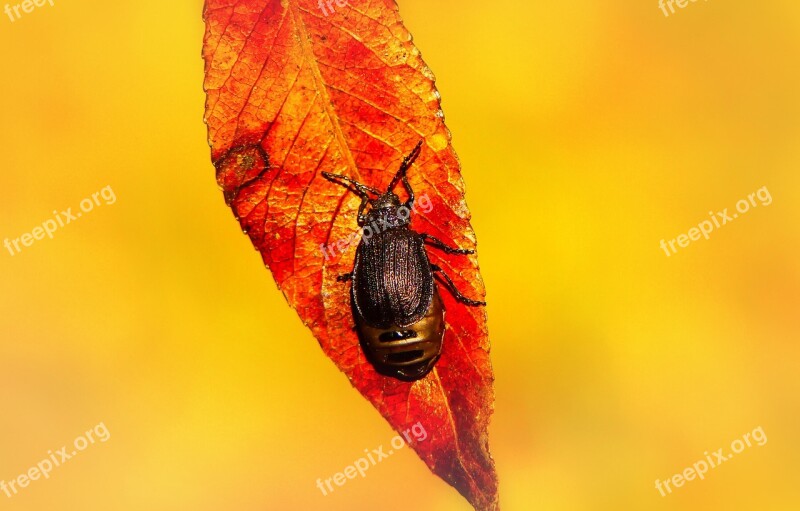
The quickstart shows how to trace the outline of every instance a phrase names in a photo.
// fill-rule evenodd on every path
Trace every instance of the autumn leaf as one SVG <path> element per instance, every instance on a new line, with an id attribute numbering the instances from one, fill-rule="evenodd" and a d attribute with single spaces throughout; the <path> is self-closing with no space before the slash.
<path id="1" fill-rule="evenodd" d="M 356 247 L 358 196 L 323 178 L 322 171 L 345 175 L 380 190 L 387 187 L 404 156 L 422 139 L 422 152 L 407 174 L 421 204 L 424 197 L 428 206 L 414 209 L 410 228 L 435 236 L 449 245 L 474 249 L 475 237 L 469 221 L 458 159 L 451 145 L 432 74 L 422 59 L 391 0 L 323 4 L 324 13 L 317 0 L 206 0 L 204 15 L 206 30 L 203 51 L 205 61 L 206 119 L 217 179 L 227 201 L 290 304 L 314 334 L 326 354 L 399 433 L 420 421 L 429 437 L 411 445 L 432 471 L 459 490 L 479 510 L 497 510 L 497 477 L 488 448 L 487 429 L 493 406 L 493 380 L 484 307 L 465 306 L 439 285 L 447 319 L 443 353 L 433 370 L 421 380 L 406 382 L 378 374 L 365 357 L 354 330 L 348 283 L 337 282 L 337 276 L 351 271 Z M 449 255 L 431 248 L 431 262 L 441 267 L 467 297 L 483 300 L 484 290 L 475 256 Z"/>

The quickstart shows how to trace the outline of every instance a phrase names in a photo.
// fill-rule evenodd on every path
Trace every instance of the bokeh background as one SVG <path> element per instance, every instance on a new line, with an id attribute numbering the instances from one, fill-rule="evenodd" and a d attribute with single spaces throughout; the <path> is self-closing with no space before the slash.
<path id="1" fill-rule="evenodd" d="M 796 510 L 800 504 L 800 346 L 800 3 L 697 1 L 666 18 L 655 2 L 558 2 L 401 0 L 401 12 L 436 80 L 463 169 L 488 295 L 497 402 L 490 434 L 501 485 L 502 510 Z M 12 479 L 101 421 L 112 435 L 9 499 L 0 492 L 0 508 L 24 510 L 469 510 L 469 505 L 406 448 L 326 497 L 314 485 L 350 464 L 366 449 L 389 443 L 394 432 L 327 359 L 285 301 L 230 213 L 215 183 L 203 121 L 201 2 L 56 0 L 13 22 L 0 13 L 1 238 L 15 238 L 108 185 L 118 197 L 14 256 L 0 250 L 0 481 Z M 662 238 L 671 239 L 765 185 L 774 199 L 668 258 L 658 246 Z M 663 498 L 653 486 L 760 425 L 769 439 Z"/>

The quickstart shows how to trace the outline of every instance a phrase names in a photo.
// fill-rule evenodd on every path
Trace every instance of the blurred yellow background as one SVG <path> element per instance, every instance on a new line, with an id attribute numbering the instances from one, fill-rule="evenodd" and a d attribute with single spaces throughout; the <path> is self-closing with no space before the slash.
<path id="1" fill-rule="evenodd" d="M 655 2 L 550 2 L 401 0 L 401 13 L 436 80 L 464 172 L 486 287 L 498 402 L 490 432 L 504 510 L 796 510 L 800 504 L 800 377 L 800 96 L 800 3 L 696 1 L 666 18 Z M 102 205 L 13 256 L 0 246 L 0 480 L 9 481 L 102 421 L 111 435 L 9 499 L 0 492 L 0 508 L 25 510 L 469 510 L 469 505 L 406 448 L 326 497 L 314 485 L 390 439 L 395 433 L 327 359 L 282 296 L 221 197 L 209 159 L 203 115 L 201 2 L 101 2 L 54 0 L 13 22 L 0 12 L 2 156 L 0 239 L 16 238 L 105 187 L 112 187 L 117 202 Z M 667 258 L 659 240 L 671 239 L 765 185 L 774 199 Z M 662 498 L 654 486 L 760 425 L 769 439 Z"/>

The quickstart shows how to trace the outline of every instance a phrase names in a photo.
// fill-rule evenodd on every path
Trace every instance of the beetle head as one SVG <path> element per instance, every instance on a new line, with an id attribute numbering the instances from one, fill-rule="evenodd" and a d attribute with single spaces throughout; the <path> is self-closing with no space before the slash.
<path id="1" fill-rule="evenodd" d="M 371 224 L 377 221 L 377 225 L 386 228 L 404 227 L 409 225 L 411 212 L 408 206 L 400 202 L 399 198 L 392 190 L 402 181 L 411 197 L 414 196 L 406 177 L 407 170 L 420 154 L 423 141 L 421 139 L 408 156 L 404 158 L 400 167 L 385 192 L 363 184 L 345 176 L 322 171 L 323 177 L 330 181 L 345 187 L 358 195 L 363 200 L 362 205 L 368 201 L 370 207 L 366 217 L 366 223 Z M 370 200 L 370 194 L 377 197 Z"/>
<path id="2" fill-rule="evenodd" d="M 371 205 L 373 210 L 381 209 L 396 208 L 400 206 L 400 201 L 397 195 L 392 192 L 387 192 L 378 197 L 379 198 L 371 200 Z"/>

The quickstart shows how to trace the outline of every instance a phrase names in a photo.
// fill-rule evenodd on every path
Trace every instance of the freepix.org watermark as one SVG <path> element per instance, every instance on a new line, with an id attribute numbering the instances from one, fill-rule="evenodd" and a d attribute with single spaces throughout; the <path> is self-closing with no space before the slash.
<path id="1" fill-rule="evenodd" d="M 334 491 L 334 485 L 340 487 L 347 483 L 348 480 L 357 478 L 355 476 L 365 477 L 368 469 L 374 466 L 390 456 L 396 451 L 402 449 L 408 443 L 410 444 L 426 440 L 428 435 L 423 425 L 419 421 L 411 427 L 402 432 L 402 436 L 398 435 L 392 438 L 390 442 L 392 448 L 385 452 L 383 446 L 370 450 L 365 448 L 366 457 L 361 457 L 353 462 L 353 464 L 346 466 L 343 470 L 326 479 L 317 479 L 316 484 L 323 496 L 327 496 L 329 493 Z"/>
<path id="2" fill-rule="evenodd" d="M 385 230 L 396 226 L 389 222 L 384 222 L 380 225 L 377 221 L 372 223 L 354 231 L 350 236 L 340 239 L 327 245 L 323 244 L 319 246 L 320 252 L 327 261 L 331 257 L 336 257 L 337 248 L 340 256 L 347 248 L 363 239 L 364 243 L 368 243 L 373 236 Z M 430 199 L 426 194 L 417 198 L 410 209 L 404 205 L 397 208 L 397 216 L 400 221 L 404 222 L 409 219 L 411 212 L 416 211 L 419 207 L 425 214 L 429 213 L 433 209 L 433 205 Z"/>
<path id="3" fill-rule="evenodd" d="M 43 479 L 49 479 L 53 469 L 61 466 L 75 456 L 97 442 L 105 443 L 110 437 L 110 433 L 103 422 L 74 439 L 71 450 L 67 445 L 55 451 L 48 450 L 45 458 L 29 469 L 8 482 L 4 480 L 0 481 L 0 489 L 9 499 L 18 494 L 19 490 L 28 487 L 31 482 Z"/>
<path id="4" fill-rule="evenodd" d="M 659 0 L 659 7 L 663 12 L 665 17 L 668 17 L 670 13 L 675 14 L 676 11 L 675 6 L 676 6 L 682 9 L 686 7 L 691 3 L 697 2 L 699 0 Z M 670 8 L 668 13 L 667 8 Z"/>
<path id="5" fill-rule="evenodd" d="M 12 23 L 21 18 L 23 14 L 28 14 L 34 11 L 34 9 L 46 5 L 54 6 L 54 0 L 25 0 L 20 3 L 12 4 L 5 4 L 4 11 Z"/>
<path id="6" fill-rule="evenodd" d="M 668 257 L 677 252 L 676 243 L 679 249 L 688 247 L 691 242 L 699 240 L 701 237 L 708 240 L 710 235 L 714 230 L 722 227 L 736 219 L 741 214 L 747 213 L 751 208 L 755 208 L 760 204 L 756 201 L 756 197 L 762 206 L 769 206 L 772 202 L 772 198 L 766 186 L 763 186 L 755 192 L 749 194 L 746 199 L 742 199 L 737 202 L 735 208 L 737 212 L 728 212 L 729 207 L 717 212 L 709 211 L 710 219 L 702 221 L 695 227 L 689 229 L 687 234 L 680 234 L 675 238 L 668 240 L 661 239 L 660 246 Z"/>
<path id="7" fill-rule="evenodd" d="M 760 425 L 751 432 L 744 434 L 742 438 L 732 441 L 730 447 L 732 452 L 726 455 L 722 447 L 710 455 L 707 450 L 704 453 L 705 459 L 700 460 L 684 470 L 663 481 L 658 479 L 655 482 L 655 487 L 660 493 L 662 497 L 672 493 L 673 489 L 683 486 L 685 482 L 697 479 L 703 480 L 709 469 L 716 468 L 723 463 L 730 460 L 737 454 L 741 453 L 747 448 L 754 446 L 762 446 L 767 443 L 767 437 Z"/>
<path id="8" fill-rule="evenodd" d="M 23 234 L 15 238 L 5 238 L 3 244 L 12 257 L 21 252 L 24 247 L 30 247 L 34 242 L 46 238 L 53 239 L 54 232 L 75 221 L 85 213 L 93 211 L 95 207 L 114 204 L 116 200 L 116 196 L 111 186 L 107 186 L 80 201 L 79 206 L 80 211 L 73 212 L 73 207 L 62 211 L 54 210 L 52 219 L 45 220 L 42 224 L 33 228 L 31 232 Z"/>
<path id="9" fill-rule="evenodd" d="M 343 7 L 348 5 L 348 0 L 319 0 L 318 6 L 321 11 L 326 17 L 331 13 L 335 12 L 334 4 L 339 7 Z M 325 7 L 327 4 L 327 10 Z"/>

